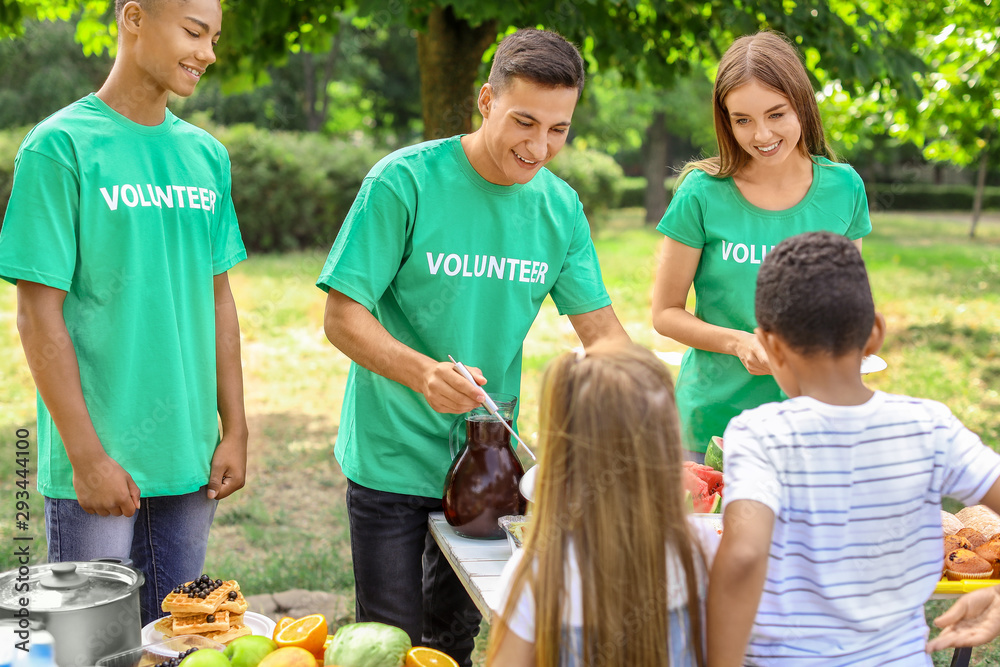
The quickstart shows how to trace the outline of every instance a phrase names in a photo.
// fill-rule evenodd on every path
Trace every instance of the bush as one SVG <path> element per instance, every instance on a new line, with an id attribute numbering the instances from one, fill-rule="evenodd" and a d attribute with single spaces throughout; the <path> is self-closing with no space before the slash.
<path id="1" fill-rule="evenodd" d="M 567 182 L 578 193 L 587 215 L 592 225 L 600 221 L 608 210 L 619 207 L 625 179 L 623 170 L 611 156 L 590 149 L 575 149 L 567 145 L 549 165 L 551 171 Z"/>
<path id="2" fill-rule="evenodd" d="M 250 252 L 284 251 L 332 244 L 366 173 L 383 154 L 367 140 L 353 141 L 307 133 L 270 132 L 250 125 L 206 128 L 227 147 L 230 155 L 233 179 L 232 194 L 245 245 Z M 0 218 L 9 199 L 16 151 L 26 131 L 0 131 Z"/>
<path id="3" fill-rule="evenodd" d="M 924 210 L 947 211 L 972 211 L 976 187 L 970 185 L 936 185 L 920 183 L 866 183 L 866 190 L 871 210 Z M 1000 210 L 1000 187 L 985 187 L 982 206 L 984 210 Z"/>

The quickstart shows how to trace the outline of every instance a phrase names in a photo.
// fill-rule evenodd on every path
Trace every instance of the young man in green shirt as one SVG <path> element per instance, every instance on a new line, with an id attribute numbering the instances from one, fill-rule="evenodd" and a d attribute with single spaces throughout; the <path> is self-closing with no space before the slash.
<path id="1" fill-rule="evenodd" d="M 575 191 L 543 167 L 563 147 L 584 79 L 583 61 L 574 47 L 555 33 L 525 29 L 503 39 L 478 99 L 483 125 L 471 134 L 417 144 L 388 155 L 369 172 L 316 284 L 328 292 L 325 320 L 326 336 L 352 360 L 335 452 L 349 483 L 347 494 L 359 621 L 380 621 L 405 629 L 414 643 L 442 649 L 467 666 L 481 617 L 427 531 L 427 513 L 440 510 L 445 474 L 451 462 L 447 432 L 454 417 L 481 404 L 485 391 L 519 394 L 523 339 L 547 294 L 569 318 L 585 347 L 604 339 L 627 339 L 604 288 L 587 221 Z M 469 365 L 482 390 L 471 385 L 448 362 L 449 354 Z"/>
<path id="2" fill-rule="evenodd" d="M 119 49 L 112 71 L 102 88 L 44 120 L 29 133 L 18 152 L 12 193 L 0 237 L 0 277 L 17 285 L 19 333 L 38 392 L 38 490 L 44 497 L 49 561 L 77 561 L 103 557 L 130 558 L 146 579 L 139 598 L 144 624 L 162 615 L 160 603 L 173 587 L 200 576 L 216 504 L 244 484 L 247 440 L 237 315 L 226 271 L 246 257 L 231 198 L 230 159 L 221 144 L 205 132 L 178 119 L 166 107 L 169 94 L 189 96 L 214 58 L 223 15 L 218 0 L 117 0 Z"/>

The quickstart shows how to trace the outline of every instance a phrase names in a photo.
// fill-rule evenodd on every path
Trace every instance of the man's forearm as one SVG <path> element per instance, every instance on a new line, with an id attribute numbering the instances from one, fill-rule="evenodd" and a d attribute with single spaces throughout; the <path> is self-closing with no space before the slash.
<path id="1" fill-rule="evenodd" d="M 218 412 L 220 416 L 224 436 L 239 437 L 245 440 L 247 436 L 247 426 L 245 412 L 239 324 L 237 313 L 228 280 L 224 275 L 216 277 L 216 351 Z"/>

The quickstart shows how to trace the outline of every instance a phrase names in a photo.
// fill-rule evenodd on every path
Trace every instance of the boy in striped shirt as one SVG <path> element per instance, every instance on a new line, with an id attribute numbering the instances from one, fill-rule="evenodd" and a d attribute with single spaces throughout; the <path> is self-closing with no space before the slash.
<path id="1" fill-rule="evenodd" d="M 870 390 L 861 382 L 861 359 L 879 350 L 885 334 L 885 318 L 876 313 L 863 260 L 853 243 L 836 234 L 817 232 L 791 237 L 768 254 L 759 272 L 755 305 L 759 336 L 778 384 L 790 398 L 741 413 L 726 428 L 726 486 L 723 537 L 709 578 L 708 623 L 709 665 L 932 665 L 924 647 L 928 631 L 922 608 L 942 574 L 941 497 L 950 496 L 966 504 L 982 503 L 1000 512 L 1000 456 L 985 445 L 940 403 Z"/>

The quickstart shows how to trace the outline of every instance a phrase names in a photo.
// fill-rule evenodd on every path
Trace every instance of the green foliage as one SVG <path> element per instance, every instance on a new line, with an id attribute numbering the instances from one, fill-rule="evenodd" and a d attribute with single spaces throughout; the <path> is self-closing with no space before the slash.
<path id="1" fill-rule="evenodd" d="M 73 26 L 64 22 L 26 23 L 23 38 L 16 40 L 0 40 L 0 129 L 36 123 L 52 113 L 98 88 L 111 69 L 111 61 L 106 58 L 85 56 L 73 39 Z"/>
<path id="2" fill-rule="evenodd" d="M 232 162 L 233 198 L 247 250 L 280 251 L 331 244 L 368 169 L 383 155 L 366 140 L 352 141 L 309 134 L 270 132 L 248 125 L 214 129 L 213 134 L 228 148 Z"/>
<path id="3" fill-rule="evenodd" d="M 917 183 L 897 183 L 887 184 L 866 183 L 866 190 L 872 210 L 955 211 L 972 211 L 975 192 L 974 185 L 936 185 Z M 1000 187 L 986 187 L 984 193 L 982 206 L 984 210 L 1000 210 Z"/>
<path id="4" fill-rule="evenodd" d="M 622 195 L 620 201 L 620 207 L 624 208 L 635 207 L 643 207 L 645 204 L 645 198 L 646 178 L 642 177 L 626 177 L 623 182 Z M 664 187 L 667 193 L 667 202 L 668 204 L 673 195 L 676 179 L 672 177 L 666 179 L 664 183 Z"/>
<path id="5" fill-rule="evenodd" d="M 592 224 L 599 223 L 606 212 L 619 206 L 624 182 L 624 174 L 622 169 L 612 157 L 597 151 L 566 146 L 548 166 L 551 170 L 575 189 L 579 195 L 585 212 Z"/>

